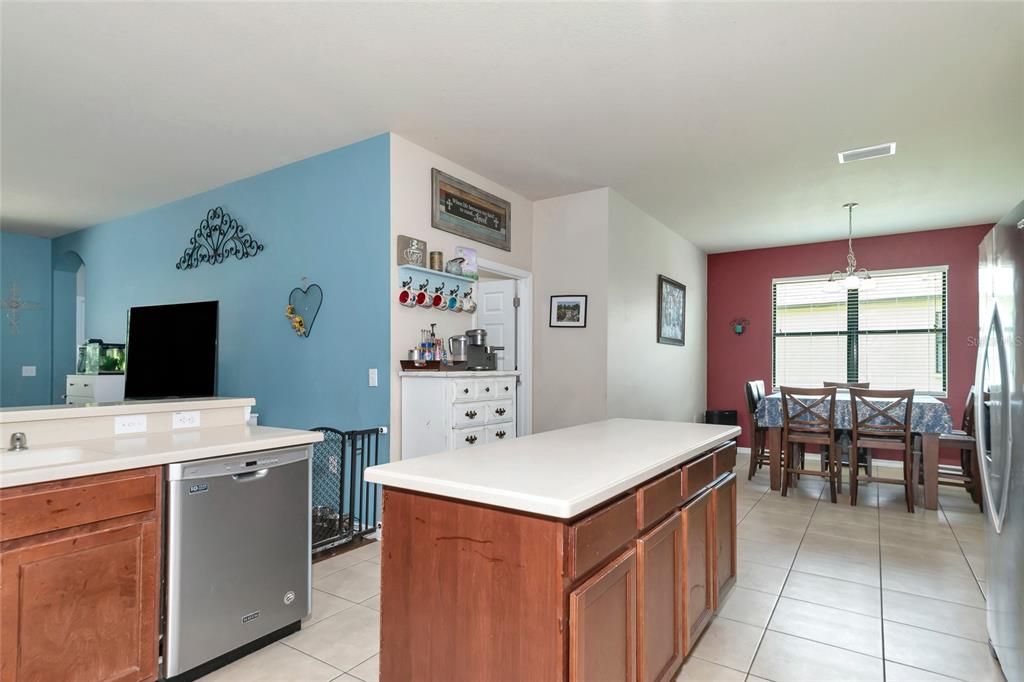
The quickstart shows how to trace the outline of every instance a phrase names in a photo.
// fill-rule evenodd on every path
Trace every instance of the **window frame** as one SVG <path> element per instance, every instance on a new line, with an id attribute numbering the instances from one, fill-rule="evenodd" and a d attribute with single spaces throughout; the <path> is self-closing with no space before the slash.
<path id="1" fill-rule="evenodd" d="M 776 371 L 776 339 L 780 337 L 805 337 L 829 335 L 845 336 L 847 340 L 847 381 L 856 382 L 859 368 L 859 340 L 861 336 L 892 334 L 941 334 L 936 337 L 936 360 L 941 347 L 942 357 L 942 391 L 916 390 L 916 394 L 944 398 L 948 398 L 949 382 L 949 280 L 948 265 L 938 265 L 871 271 L 872 277 L 926 273 L 942 273 L 942 288 L 944 323 L 941 329 L 911 329 L 859 330 L 859 304 L 855 328 L 851 328 L 851 304 L 859 301 L 859 290 L 847 290 L 847 330 L 833 333 L 813 332 L 780 333 L 776 331 L 776 311 L 777 285 L 786 283 L 821 282 L 823 286 L 830 278 L 829 274 L 772 278 L 770 312 L 772 325 L 771 374 L 771 383 L 775 391 L 779 390 Z"/>

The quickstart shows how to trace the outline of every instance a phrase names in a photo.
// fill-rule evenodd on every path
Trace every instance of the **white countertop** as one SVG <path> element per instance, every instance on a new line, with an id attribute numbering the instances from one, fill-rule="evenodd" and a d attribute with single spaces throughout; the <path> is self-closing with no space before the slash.
<path id="1" fill-rule="evenodd" d="M 519 376 L 522 372 L 515 370 L 495 370 L 473 371 L 441 371 L 422 370 L 418 371 L 399 371 L 399 376 L 404 377 L 428 377 L 473 378 L 485 378 L 499 376 Z"/>
<path id="2" fill-rule="evenodd" d="M 483 445 L 376 466 L 366 470 L 366 480 L 388 486 L 560 518 L 572 518 L 663 472 L 739 435 L 740 427 L 733 426 L 645 420 L 613 419 L 534 435 L 503 442 Z"/>
<path id="3" fill-rule="evenodd" d="M 109 438 L 54 444 L 15 453 L 0 450 L 0 488 L 173 463 L 248 452 L 303 445 L 323 440 L 323 435 L 318 432 L 257 426 L 240 425 L 128 435 Z"/>
<path id="4" fill-rule="evenodd" d="M 238 407 L 252 407 L 256 401 L 252 398 L 226 398 L 212 397 L 207 398 L 173 399 L 141 401 L 128 401 L 105 403 L 95 403 L 83 406 L 63 405 L 46 405 L 0 408 L 0 423 L 20 422 L 89 417 L 168 412 L 203 409 L 214 409 Z"/>

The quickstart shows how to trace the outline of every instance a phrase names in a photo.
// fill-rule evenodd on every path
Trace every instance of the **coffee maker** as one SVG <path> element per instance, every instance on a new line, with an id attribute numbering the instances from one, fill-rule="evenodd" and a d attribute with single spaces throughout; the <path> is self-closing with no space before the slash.
<path id="1" fill-rule="evenodd" d="M 504 346 L 486 346 L 487 331 L 483 329 L 472 329 L 466 331 L 465 335 L 454 336 L 449 338 L 449 351 L 453 368 L 471 371 L 492 371 L 497 369 L 497 361 L 496 352 L 504 350 Z"/>

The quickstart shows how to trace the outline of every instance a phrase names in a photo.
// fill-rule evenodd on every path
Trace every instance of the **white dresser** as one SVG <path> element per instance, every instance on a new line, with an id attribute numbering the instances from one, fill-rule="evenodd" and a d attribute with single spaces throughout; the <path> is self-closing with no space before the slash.
<path id="1" fill-rule="evenodd" d="M 491 372 L 401 372 L 402 430 L 402 459 L 516 438 L 516 399 L 518 372 L 495 371 Z"/>
<path id="2" fill-rule="evenodd" d="M 125 374 L 72 374 L 66 376 L 66 387 L 65 398 L 66 404 L 79 406 L 102 402 L 119 402 L 124 400 Z"/>

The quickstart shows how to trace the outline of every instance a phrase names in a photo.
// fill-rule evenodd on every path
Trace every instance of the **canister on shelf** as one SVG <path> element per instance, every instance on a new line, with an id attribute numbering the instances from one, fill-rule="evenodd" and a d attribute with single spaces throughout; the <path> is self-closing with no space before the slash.
<path id="1" fill-rule="evenodd" d="M 430 269 L 437 271 L 443 271 L 444 262 L 443 257 L 443 251 L 431 251 L 429 254 L 429 259 Z"/>

